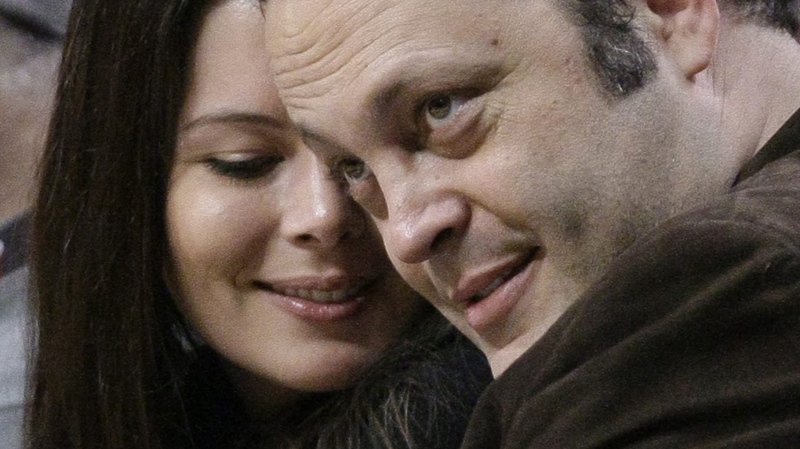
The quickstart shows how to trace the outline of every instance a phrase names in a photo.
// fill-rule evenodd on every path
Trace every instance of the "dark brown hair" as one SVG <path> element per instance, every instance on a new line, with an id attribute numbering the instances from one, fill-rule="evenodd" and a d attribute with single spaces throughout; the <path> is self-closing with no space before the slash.
<path id="1" fill-rule="evenodd" d="M 180 417 L 179 392 L 172 379 L 181 366 L 183 353 L 170 334 L 180 321 L 161 280 L 165 246 L 163 206 L 168 164 L 172 153 L 174 131 L 185 83 L 185 68 L 193 34 L 189 0 L 148 0 L 126 1 L 75 0 L 65 46 L 57 99 L 42 165 L 40 190 L 36 205 L 32 251 L 32 292 L 36 321 L 36 355 L 32 366 L 31 403 L 27 424 L 30 447 L 101 448 L 161 448 L 160 430 Z"/>

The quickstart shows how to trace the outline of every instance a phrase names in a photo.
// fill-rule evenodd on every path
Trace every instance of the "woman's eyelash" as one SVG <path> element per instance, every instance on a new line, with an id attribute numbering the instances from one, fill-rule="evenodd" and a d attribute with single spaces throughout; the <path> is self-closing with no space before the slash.
<path id="1" fill-rule="evenodd" d="M 216 158 L 210 158 L 203 162 L 214 172 L 222 176 L 238 180 L 251 180 L 259 178 L 267 174 L 277 165 L 284 160 L 282 157 L 274 156 L 265 156 L 233 161 Z"/>

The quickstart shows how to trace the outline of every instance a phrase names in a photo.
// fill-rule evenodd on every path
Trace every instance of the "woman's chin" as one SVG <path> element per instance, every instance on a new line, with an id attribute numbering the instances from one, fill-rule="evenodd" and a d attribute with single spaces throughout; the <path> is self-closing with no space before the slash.
<path id="1" fill-rule="evenodd" d="M 299 354 L 293 358 L 254 361 L 250 360 L 244 363 L 238 363 L 234 360 L 226 360 L 226 370 L 233 385 L 250 409 L 275 410 L 294 402 L 306 394 L 338 391 L 352 387 L 370 369 L 383 351 L 371 351 L 364 348 L 348 347 L 335 351 L 327 350 L 322 353 L 313 353 Z"/>
<path id="2" fill-rule="evenodd" d="M 377 356 L 370 357 L 365 355 L 355 357 L 345 358 L 332 358 L 328 360 L 315 360 L 315 363 L 298 366 L 294 372 L 286 372 L 283 378 L 284 384 L 300 391 L 311 392 L 326 392 L 345 389 L 354 385 L 371 367 L 376 362 Z"/>

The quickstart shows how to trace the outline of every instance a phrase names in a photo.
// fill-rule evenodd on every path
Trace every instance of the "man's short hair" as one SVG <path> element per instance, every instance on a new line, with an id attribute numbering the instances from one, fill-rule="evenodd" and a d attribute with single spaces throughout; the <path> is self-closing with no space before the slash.
<path id="1" fill-rule="evenodd" d="M 654 56 L 645 35 L 637 30 L 633 21 L 634 7 L 626 0 L 560 0 L 561 6 L 567 11 L 567 16 L 580 27 L 590 64 L 598 77 L 602 90 L 614 97 L 624 97 L 645 85 L 657 69 Z M 741 19 L 784 30 L 795 36 L 798 32 L 798 16 L 800 16 L 800 0 L 719 0 L 722 12 Z"/>
<path id="2" fill-rule="evenodd" d="M 656 71 L 655 58 L 642 33 L 636 31 L 633 20 L 634 8 L 627 0 L 561 0 L 569 18 L 575 20 L 581 31 L 591 65 L 598 76 L 602 89 L 614 97 L 623 97 L 643 86 Z"/>

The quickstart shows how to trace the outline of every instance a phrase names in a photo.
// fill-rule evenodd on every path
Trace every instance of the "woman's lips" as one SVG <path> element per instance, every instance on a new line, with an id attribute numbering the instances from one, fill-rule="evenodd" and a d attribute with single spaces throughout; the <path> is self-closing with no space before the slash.
<path id="1" fill-rule="evenodd" d="M 363 285 L 345 289 L 330 290 L 307 289 L 294 289 L 290 288 L 284 289 L 274 288 L 273 291 L 282 295 L 311 301 L 321 303 L 330 303 L 346 301 L 354 296 L 362 290 Z"/>
<path id="2" fill-rule="evenodd" d="M 364 307 L 370 287 L 376 282 L 378 278 L 372 279 L 359 278 L 355 280 L 346 280 L 302 281 L 275 283 L 256 282 L 257 287 L 279 306 L 286 311 L 300 318 L 318 321 L 330 321 L 343 319 L 351 317 L 360 312 Z"/>
<path id="3" fill-rule="evenodd" d="M 351 317 L 359 313 L 363 309 L 364 303 L 364 297 L 353 298 L 339 302 L 329 303 L 321 303 L 289 296 L 280 296 L 277 301 L 278 306 L 290 313 L 301 318 L 317 321 L 332 321 L 344 319 Z"/>

